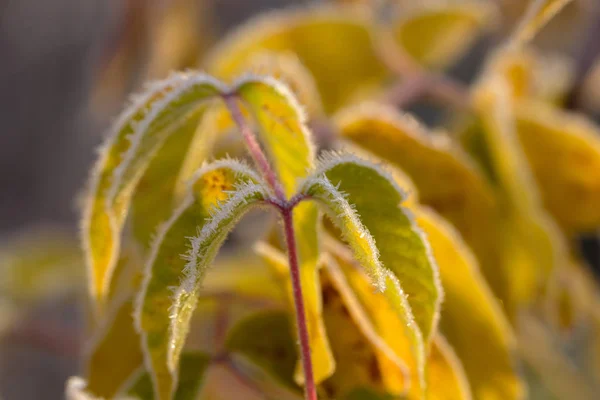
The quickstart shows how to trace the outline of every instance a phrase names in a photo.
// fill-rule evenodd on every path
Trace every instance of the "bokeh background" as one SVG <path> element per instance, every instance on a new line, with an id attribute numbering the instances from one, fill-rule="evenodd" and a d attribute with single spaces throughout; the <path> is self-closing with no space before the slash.
<path id="1" fill-rule="evenodd" d="M 89 170 L 104 132 L 131 92 L 137 90 L 146 78 L 159 78 L 174 66 L 163 62 L 171 52 L 179 51 L 172 37 L 186 38 L 181 45 L 190 47 L 174 67 L 198 65 L 206 48 L 224 36 L 229 30 L 263 10 L 310 3 L 299 0 L 0 0 L 0 239 L 5 246 L 12 246 L 35 229 L 66 242 L 76 237 L 78 216 L 77 199 L 85 185 Z M 68 293 L 29 308 L 27 317 L 4 336 L 0 348 L 0 396 L 4 399 L 63 399 L 64 379 L 78 372 L 81 347 L 79 341 L 82 308 L 77 293 Z M 598 118 L 600 70 L 596 65 L 600 47 L 600 13 L 594 5 L 600 0 L 579 0 L 572 5 L 537 38 L 538 46 L 572 56 L 577 62 L 575 87 L 568 104 Z M 493 34 L 482 39 L 474 48 L 450 73 L 462 80 L 469 80 L 476 74 L 486 53 L 513 25 L 525 6 L 525 0 L 497 0 L 504 17 Z M 599 271 L 600 259 L 596 235 L 591 234 L 580 241 L 589 261 Z M 188 18 L 196 24 L 171 26 L 167 17 L 177 6 L 187 10 Z"/>

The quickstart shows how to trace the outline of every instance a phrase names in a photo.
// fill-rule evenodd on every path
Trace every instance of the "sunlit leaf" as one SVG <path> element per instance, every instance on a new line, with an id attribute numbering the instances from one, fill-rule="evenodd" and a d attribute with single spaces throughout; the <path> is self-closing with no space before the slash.
<path id="1" fill-rule="evenodd" d="M 460 359 L 457 357 L 452 348 L 442 336 L 438 334 L 434 339 L 428 357 L 428 399 L 433 400 L 470 400 L 472 397 L 468 381 Z M 478 399 L 483 397 L 476 396 Z"/>
<path id="2" fill-rule="evenodd" d="M 132 295 L 122 301 L 113 311 L 113 315 L 107 318 L 105 325 L 96 331 L 96 336 L 91 339 L 86 352 L 86 362 L 87 390 L 96 395 L 107 398 L 112 398 L 135 370 L 143 364 L 143 356 L 140 346 L 140 337 L 134 328 Z"/>
<path id="3" fill-rule="evenodd" d="M 220 83 L 206 76 L 180 74 L 154 85 L 121 115 L 108 138 L 92 171 L 90 186 L 82 222 L 82 235 L 89 269 L 90 291 L 93 299 L 101 305 L 106 295 L 114 268 L 117 261 L 120 242 L 120 233 L 135 186 L 152 157 L 170 133 L 178 129 L 186 118 L 198 112 L 206 101 L 218 93 Z"/>
<path id="4" fill-rule="evenodd" d="M 184 352 L 181 357 L 179 369 L 178 384 L 177 389 L 174 395 L 174 400 L 196 400 L 205 377 L 206 370 L 210 364 L 211 358 L 207 355 L 202 353 Z M 129 396 L 143 400 L 151 400 L 155 399 L 151 376 L 142 369 L 136 374 L 135 374 L 129 383 L 128 387 L 124 388 L 124 392 Z"/>
<path id="5" fill-rule="evenodd" d="M 500 307 L 480 273 L 476 259 L 453 227 L 432 211 L 422 208 L 417 211 L 417 222 L 426 233 L 439 266 L 441 279 L 445 295 L 443 310 L 440 322 L 440 328 L 461 361 L 472 390 L 475 399 L 522 399 L 524 389 L 514 365 L 513 355 L 515 348 L 514 338 L 507 320 L 503 315 Z"/>
<path id="6" fill-rule="evenodd" d="M 529 5 L 519 25 L 511 38 L 511 46 L 518 47 L 532 40 L 537 33 L 555 16 L 567 5 L 573 1 L 571 0 L 530 0 Z"/>
<path id="7" fill-rule="evenodd" d="M 556 267 L 566 262 L 565 247 L 558 229 L 551 218 L 544 211 L 538 194 L 535 182 L 516 133 L 516 124 L 514 110 L 510 99 L 507 83 L 499 76 L 492 76 L 480 84 L 475 94 L 475 99 L 484 127 L 482 131 L 490 159 L 498 181 L 498 190 L 503 201 L 503 213 L 502 224 L 505 265 L 510 266 L 511 278 L 508 297 L 504 299 L 509 310 L 517 304 L 529 303 L 541 293 L 543 286 L 554 271 Z"/>
<path id="8" fill-rule="evenodd" d="M 493 190 L 476 164 L 442 133 L 430 133 L 410 116 L 400 114 L 390 107 L 378 104 L 365 104 L 342 111 L 336 118 L 336 123 L 343 137 L 350 140 L 357 146 L 365 149 L 396 166 L 406 173 L 417 188 L 420 202 L 431 207 L 454 224 L 482 262 L 483 272 L 497 294 L 504 292 L 499 260 L 501 251 L 498 235 L 498 210 Z"/>
<path id="9" fill-rule="evenodd" d="M 371 21 L 365 15 L 350 8 L 328 6 L 314 6 L 308 9 L 295 9 L 266 13 L 249 22 L 229 35 L 209 56 L 206 64 L 208 71 L 220 77 L 231 78 L 258 53 L 268 50 L 277 52 L 288 51 L 294 53 L 313 75 L 322 98 L 325 110 L 330 113 L 370 86 L 378 85 L 385 76 L 386 72 L 373 47 L 369 30 Z"/>
<path id="10" fill-rule="evenodd" d="M 256 205 L 267 196 L 264 187 L 256 182 L 261 180 L 245 165 L 229 160 L 223 160 L 205 166 L 197 172 L 189 187 L 189 192 L 170 218 L 161 228 L 153 244 L 150 258 L 147 262 L 143 288 L 139 296 L 136 311 L 137 325 L 141 333 L 146 363 L 151 369 L 151 374 L 158 399 L 168 399 L 176 387 L 177 366 L 180 352 L 188 332 L 189 320 L 195 307 L 199 288 L 206 270 L 211 264 L 220 246 L 235 223 L 250 208 Z"/>
<path id="11" fill-rule="evenodd" d="M 414 320 L 406 294 L 402 290 L 397 280 L 392 274 L 388 273 L 387 280 L 386 293 L 380 293 L 374 290 L 363 270 L 357 268 L 349 250 L 334 241 L 328 241 L 327 248 L 335 258 L 336 263 L 327 262 L 333 280 L 338 288 L 356 322 L 376 349 L 377 360 L 381 367 L 383 383 L 388 391 L 397 395 L 403 392 L 407 384 L 410 384 L 409 398 L 422 398 L 426 390 L 426 349 L 421 332 Z M 389 347 L 392 352 L 373 341 L 373 335 L 368 333 L 365 325 L 370 324 L 380 337 Z M 337 266 L 343 274 L 343 278 L 352 292 L 342 290 L 342 280 L 335 270 Z M 367 313 L 369 320 L 365 321 L 357 316 L 357 311 L 360 307 Z M 405 363 L 408 368 L 409 376 L 400 368 L 398 361 Z"/>
<path id="12" fill-rule="evenodd" d="M 331 376 L 335 370 L 336 364 L 330 346 L 323 321 L 322 310 L 321 288 L 319 275 L 317 269 L 304 269 L 299 270 L 305 303 L 305 312 L 307 321 L 309 340 L 311 351 L 311 359 L 313 366 L 314 380 L 318 383 Z M 286 257 L 281 252 L 265 243 L 259 243 L 256 247 L 256 251 L 272 269 L 275 275 L 286 292 L 290 309 L 294 309 L 294 301 L 289 269 L 289 263 Z M 295 382 L 302 383 L 304 379 L 301 366 L 299 362 L 295 374 Z"/>
<path id="13" fill-rule="evenodd" d="M 292 334 L 292 323 L 289 319 L 289 314 L 281 311 L 264 311 L 252 315 L 236 324 L 228 335 L 225 346 L 228 351 L 246 358 L 267 372 L 279 382 L 292 389 L 300 390 L 294 381 L 294 371 L 298 357 L 295 341 Z"/>
<path id="14" fill-rule="evenodd" d="M 560 225 L 570 232 L 592 231 L 600 225 L 600 175 L 600 128 L 583 116 L 568 113 L 539 102 L 523 101 L 516 108 L 516 127 L 519 138 L 535 179 L 539 185 L 540 193 L 545 206 Z"/>
<path id="15" fill-rule="evenodd" d="M 309 195 L 323 205 L 325 213 L 330 217 L 341 231 L 344 239 L 354 251 L 356 259 L 363 265 L 377 287 L 381 290 L 385 289 L 388 269 L 397 278 L 406 294 L 416 321 L 427 342 L 436 328 L 442 294 L 437 268 L 428 244 L 421 231 L 415 225 L 408 211 L 399 205 L 403 200 L 401 189 L 396 186 L 392 177 L 377 167 L 351 155 L 329 155 L 324 157 L 321 164 L 312 177 L 304 183 L 301 192 Z"/>
<path id="16" fill-rule="evenodd" d="M 492 4 L 483 2 L 470 1 L 456 4 L 444 4 L 444 2 L 434 2 L 429 5 L 413 5 L 411 12 L 404 12 L 402 16 L 393 26 L 393 34 L 396 41 L 403 51 L 424 66 L 439 69 L 444 68 L 456 62 L 473 44 L 480 34 L 490 26 L 496 13 Z"/>

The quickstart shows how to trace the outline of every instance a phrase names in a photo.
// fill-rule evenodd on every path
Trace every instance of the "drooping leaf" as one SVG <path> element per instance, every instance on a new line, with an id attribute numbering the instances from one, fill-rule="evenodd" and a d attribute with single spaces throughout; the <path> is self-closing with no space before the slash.
<path id="1" fill-rule="evenodd" d="M 555 16 L 567 5 L 573 1 L 571 0 L 531 0 L 529 5 L 519 25 L 511 38 L 511 45 L 514 47 L 518 47 L 523 45 L 532 40 L 537 33 Z"/>
<path id="2" fill-rule="evenodd" d="M 471 400 L 472 396 L 468 380 L 460 360 L 443 336 L 437 334 L 432 343 L 431 349 L 428 356 L 428 392 L 427 399 L 432 400 Z"/>
<path id="3" fill-rule="evenodd" d="M 500 307 L 480 273 L 478 265 L 473 255 L 454 228 L 431 210 L 420 208 L 417 212 L 417 223 L 425 231 L 440 269 L 440 274 L 445 296 L 444 306 L 440 322 L 440 328 L 461 361 L 468 379 L 475 399 L 519 399 L 523 397 L 524 389 L 514 365 L 513 354 L 515 350 L 514 338 L 509 324 Z"/>
<path id="4" fill-rule="evenodd" d="M 328 262 L 328 269 L 339 269 L 343 274 L 343 278 L 352 292 L 340 290 L 358 326 L 362 328 L 367 338 L 372 338 L 372 334 L 366 334 L 365 324 L 370 323 L 381 338 L 389 347 L 393 354 L 383 346 L 374 344 L 377 350 L 376 354 L 385 387 L 391 393 L 397 395 L 403 392 L 407 384 L 410 384 L 409 398 L 422 398 L 426 392 L 426 347 L 423 341 L 423 337 L 415 321 L 406 295 L 395 277 L 388 272 L 385 293 L 375 292 L 365 272 L 357 268 L 349 250 L 335 241 L 327 240 L 327 249 L 335 258 L 335 263 Z M 356 317 L 356 312 L 359 305 L 368 314 L 369 322 Z M 331 275 L 334 282 L 341 288 L 343 283 L 341 277 L 334 271 Z M 405 363 L 408 368 L 409 375 L 405 374 L 399 366 L 398 360 Z M 355 301 L 349 299 L 354 296 Z"/>
<path id="5" fill-rule="evenodd" d="M 498 229 L 498 211 L 494 193 L 476 164 L 443 134 L 429 133 L 413 119 L 387 106 L 377 104 L 367 104 L 343 110 L 335 119 L 341 135 L 359 147 L 367 150 L 398 167 L 407 174 L 417 188 L 420 203 L 430 206 L 456 226 L 481 261 L 483 272 L 497 295 L 505 292 L 501 266 L 499 260 L 502 249 L 499 244 Z"/>
<path id="6" fill-rule="evenodd" d="M 323 321 L 320 278 L 316 268 L 312 269 L 300 269 L 300 276 L 303 293 L 310 345 L 314 379 L 318 383 L 331 376 L 335 372 L 336 364 L 330 346 Z M 273 272 L 286 292 L 290 309 L 295 309 L 288 261 L 284 255 L 276 249 L 265 243 L 260 243 L 254 248 L 271 268 Z M 295 378 L 296 382 L 300 383 L 304 381 L 302 367 L 299 361 L 296 369 Z"/>
<path id="7" fill-rule="evenodd" d="M 301 389 L 294 383 L 294 371 L 298 357 L 296 346 L 292 333 L 292 323 L 289 319 L 289 314 L 282 311 L 265 311 L 256 313 L 241 321 L 229 332 L 226 342 L 225 347 L 229 352 L 247 359 L 261 368 L 283 385 L 294 390 Z"/>
<path id="8" fill-rule="evenodd" d="M 140 340 L 139 335 L 134 328 L 132 295 L 122 300 L 115 308 L 112 315 L 107 318 L 104 325 L 96 331 L 96 336 L 91 339 L 86 352 L 86 364 L 87 390 L 98 396 L 106 398 L 112 398 L 135 370 L 143 364 L 143 355 L 139 344 Z"/>
<path id="9" fill-rule="evenodd" d="M 82 236 L 89 270 L 90 290 L 92 297 L 100 308 L 108 290 L 112 274 L 118 258 L 121 230 L 133 191 L 142 173 L 155 153 L 170 133 L 178 129 L 185 120 L 199 112 L 206 101 L 218 94 L 219 86 L 218 82 L 204 75 L 179 74 L 152 86 L 149 91 L 140 97 L 119 118 L 105 144 L 98 160 L 92 171 L 90 187 L 82 221 Z"/>
<path id="10" fill-rule="evenodd" d="M 543 293 L 543 287 L 557 267 L 566 263 L 565 245 L 559 231 L 551 217 L 544 211 L 534 179 L 517 136 L 515 115 L 507 84 L 501 76 L 491 75 L 479 84 L 474 96 L 477 109 L 483 124 L 482 133 L 491 165 L 497 178 L 497 189 L 502 200 L 502 238 L 504 265 L 510 266 L 511 276 L 507 297 L 503 299 L 511 315 L 516 305 L 530 303 Z"/>
<path id="11" fill-rule="evenodd" d="M 455 4 L 446 4 L 442 2 L 433 2 L 427 5 L 413 5 L 411 12 L 405 12 L 399 20 L 393 25 L 393 33 L 396 43 L 410 56 L 419 63 L 429 68 L 442 69 L 456 62 L 473 44 L 480 34 L 490 26 L 496 13 L 496 9 L 489 3 L 471 1 Z"/>
<path id="12" fill-rule="evenodd" d="M 329 399 L 343 398 L 358 387 L 368 387 L 383 393 L 384 389 L 380 368 L 375 350 L 351 316 L 340 294 L 332 284 L 329 278 L 325 273 L 321 273 L 321 277 L 323 292 L 323 317 L 327 331 L 336 338 L 330 342 L 336 363 L 336 372 L 321 384 L 325 396 L 320 396 Z"/>
<path id="13" fill-rule="evenodd" d="M 356 259 L 363 265 L 376 287 L 383 291 L 386 284 L 388 269 L 397 278 L 406 294 L 417 323 L 426 342 L 436 328 L 442 294 L 436 263 L 430 253 L 429 245 L 407 211 L 399 205 L 403 200 L 401 189 L 395 186 L 393 178 L 373 165 L 367 163 L 351 155 L 337 156 L 333 155 L 324 157 L 321 165 L 303 185 L 301 192 L 309 195 L 323 205 L 324 210 L 342 232 L 344 239 L 354 251 Z"/>
<path id="14" fill-rule="evenodd" d="M 373 46 L 369 30 L 371 22 L 365 15 L 350 7 L 317 6 L 302 10 L 298 9 L 265 13 L 230 34 L 208 57 L 206 65 L 208 71 L 222 78 L 231 78 L 258 53 L 268 50 L 277 52 L 288 51 L 297 55 L 299 59 L 313 75 L 322 98 L 326 113 L 333 111 L 368 88 L 379 84 L 386 74 L 385 68 L 379 59 Z"/>
<path id="15" fill-rule="evenodd" d="M 516 127 L 519 138 L 535 179 L 539 185 L 540 193 L 545 206 L 560 225 L 570 232 L 592 231 L 600 225 L 600 176 L 595 175 L 600 169 L 600 128 L 583 116 L 568 113 L 551 106 L 532 101 L 522 101 L 516 107 Z"/>
<path id="16" fill-rule="evenodd" d="M 195 400 L 200 390 L 205 377 L 206 371 L 210 364 L 211 360 L 210 356 L 206 354 L 197 352 L 184 352 L 181 357 L 179 369 L 178 384 L 176 391 L 174 395 L 174 400 Z M 149 374 L 141 368 L 132 378 L 128 385 L 123 391 L 129 396 L 142 400 L 151 400 L 155 399 L 153 388 L 152 380 Z"/>
<path id="17" fill-rule="evenodd" d="M 230 160 L 223 160 L 202 167 L 191 181 L 188 193 L 171 217 L 160 229 L 152 247 L 151 254 L 147 262 L 144 282 L 136 308 L 136 323 L 141 334 L 146 363 L 150 369 L 157 399 L 169 399 L 175 389 L 179 355 L 188 332 L 189 320 L 194 309 L 204 273 L 211 264 L 220 246 L 235 223 L 249 209 L 268 196 L 258 177 L 254 172 L 244 165 Z"/>

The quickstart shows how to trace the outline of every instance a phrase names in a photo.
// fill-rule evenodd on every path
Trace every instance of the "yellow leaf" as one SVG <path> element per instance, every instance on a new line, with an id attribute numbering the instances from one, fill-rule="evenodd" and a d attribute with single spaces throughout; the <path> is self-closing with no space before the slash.
<path id="1" fill-rule="evenodd" d="M 600 169 L 600 128 L 586 117 L 569 113 L 539 102 L 529 101 L 522 101 L 515 107 L 517 132 L 533 174 L 538 184 L 544 205 L 561 226 L 571 233 L 591 231 L 600 227 L 600 177 L 596 174 Z"/>
<path id="2" fill-rule="evenodd" d="M 203 167 L 196 173 L 190 184 L 188 194 L 165 224 L 163 224 L 156 237 L 146 264 L 143 287 L 139 294 L 136 309 L 136 324 L 141 334 L 145 361 L 150 370 L 157 400 L 169 399 L 176 387 L 177 369 L 180 353 L 188 332 L 191 315 L 196 305 L 199 287 L 207 268 L 211 265 L 218 249 L 234 224 L 248 209 L 267 196 L 263 187 L 254 182 L 261 182 L 260 178 L 245 165 L 229 160 L 221 160 Z"/>
<path id="3" fill-rule="evenodd" d="M 396 277 L 407 295 L 413 314 L 426 342 L 435 331 L 438 317 L 442 293 L 436 264 L 430 253 L 429 245 L 422 233 L 416 226 L 407 210 L 400 206 L 404 199 L 402 192 L 391 176 L 374 165 L 349 154 L 343 155 L 328 154 L 323 157 L 321 164 L 303 186 L 299 192 L 306 194 L 323 206 L 325 212 L 342 232 L 343 237 L 355 254 L 356 259 L 362 264 L 377 288 L 384 291 L 389 271 Z"/>
<path id="4" fill-rule="evenodd" d="M 420 208 L 417 212 L 417 222 L 426 233 L 435 257 L 438 262 L 445 299 L 440 322 L 440 328 L 461 361 L 469 381 L 475 399 L 485 400 L 500 399 L 521 399 L 524 395 L 524 389 L 514 365 L 513 355 L 515 343 L 510 326 L 500 307 L 479 271 L 479 267 L 472 253 L 454 228 L 431 210 Z"/>
<path id="5" fill-rule="evenodd" d="M 143 355 L 139 344 L 140 340 L 139 336 L 134 328 L 132 295 L 125 299 L 113 311 L 114 315 L 108 317 L 104 326 L 96 331 L 96 337 L 92 338 L 87 351 L 86 361 L 87 379 L 88 383 L 87 390 L 96 395 L 107 398 L 112 398 L 135 370 L 143 364 Z"/>
<path id="6" fill-rule="evenodd" d="M 331 376 L 337 367 L 330 346 L 323 322 L 322 309 L 321 286 L 318 272 L 316 268 L 312 270 L 304 269 L 300 270 L 307 322 L 312 363 L 315 382 L 319 383 Z M 293 295 L 289 270 L 289 263 L 284 255 L 275 248 L 265 243 L 259 243 L 255 248 L 257 252 L 272 269 L 277 278 L 286 292 L 290 309 L 294 309 L 293 302 Z M 302 383 L 304 379 L 300 363 L 298 363 L 295 375 L 296 382 Z"/>
<path id="7" fill-rule="evenodd" d="M 427 399 L 432 400 L 472 400 L 471 391 L 466 377 L 461 362 L 454 352 L 452 348 L 439 333 L 433 340 L 430 352 L 427 360 L 428 366 L 428 392 Z"/>
<path id="8" fill-rule="evenodd" d="M 568 4 L 572 2 L 572 0 L 530 0 L 530 3 L 519 25 L 513 34 L 510 40 L 510 45 L 514 47 L 518 47 L 530 42 L 541 29 Z"/>
<path id="9" fill-rule="evenodd" d="M 336 7 L 328 5 L 312 7 L 308 9 L 296 9 L 266 13 L 244 25 L 226 38 L 221 45 L 216 47 L 208 57 L 207 70 L 222 78 L 232 78 L 255 55 L 266 50 L 278 52 L 287 51 L 294 53 L 313 75 L 322 98 L 326 113 L 338 108 L 365 88 L 379 84 L 386 75 L 385 68 L 380 61 L 373 47 L 369 30 L 371 21 L 364 15 L 349 7 Z"/>
<path id="10" fill-rule="evenodd" d="M 429 68 L 442 69 L 456 62 L 473 44 L 478 37 L 492 22 L 496 9 L 489 3 L 471 1 L 464 4 L 446 4 L 442 2 L 425 5 L 413 6 L 411 12 L 406 13 L 393 25 L 393 34 L 396 41 L 403 51 L 419 63 Z"/>

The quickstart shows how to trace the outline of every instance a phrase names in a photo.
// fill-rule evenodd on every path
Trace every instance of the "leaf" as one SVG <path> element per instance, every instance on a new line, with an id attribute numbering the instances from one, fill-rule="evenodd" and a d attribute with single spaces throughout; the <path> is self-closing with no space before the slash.
<path id="1" fill-rule="evenodd" d="M 371 22 L 366 15 L 348 7 L 327 6 L 314 6 L 307 9 L 295 9 L 265 13 L 240 27 L 221 42 L 207 58 L 206 66 L 208 71 L 222 78 L 231 78 L 258 53 L 265 51 L 288 52 L 294 53 L 312 74 L 316 82 L 326 112 L 331 112 L 369 88 L 378 85 L 387 74 L 385 68 L 379 59 L 373 46 L 369 30 Z"/>
<path id="2" fill-rule="evenodd" d="M 410 384 L 409 398 L 422 398 L 426 390 L 426 350 L 422 335 L 415 321 L 406 296 L 396 278 L 388 271 L 386 293 L 380 293 L 374 290 L 363 270 L 358 268 L 349 251 L 334 240 L 327 240 L 327 249 L 335 259 L 329 259 L 327 265 L 333 281 L 339 289 L 351 314 L 359 327 L 375 347 L 384 385 L 389 392 L 398 395 Z M 389 348 L 373 342 L 373 333 L 366 333 L 369 329 L 369 323 Z M 357 316 L 361 308 L 368 316 L 368 322 Z M 404 373 L 398 361 L 405 363 L 408 368 L 409 376 Z M 345 283 L 351 291 L 342 289 Z M 338 274 L 343 272 L 343 278 Z"/>
<path id="3" fill-rule="evenodd" d="M 470 1 L 462 4 L 445 4 L 441 2 L 431 4 L 424 6 L 420 4 L 407 12 L 395 23 L 392 28 L 394 39 L 401 49 L 419 63 L 429 68 L 442 69 L 454 64 L 474 43 L 480 34 L 491 24 L 497 10 L 489 3 Z"/>
<path id="4" fill-rule="evenodd" d="M 149 164 L 145 172 L 139 181 L 133 195 L 131 207 L 132 229 L 137 240 L 145 246 L 149 246 L 153 235 L 156 231 L 159 224 L 168 219 L 176 203 L 175 198 L 175 191 L 179 174 L 189 148 L 198 129 L 199 115 L 187 120 L 177 134 L 168 138 Z M 206 159 L 207 154 L 202 159 Z"/>
<path id="5" fill-rule="evenodd" d="M 430 352 L 428 358 L 428 378 L 429 382 L 428 389 L 428 399 L 433 400 L 470 400 L 472 397 L 469 385 L 459 358 L 457 357 L 452 348 L 442 336 L 438 334 L 433 340 Z"/>
<path id="6" fill-rule="evenodd" d="M 219 83 L 203 75 L 180 74 L 165 80 L 153 86 L 123 113 L 113 128 L 93 169 L 90 180 L 90 187 L 82 221 L 82 237 L 89 270 L 90 290 L 92 297 L 100 308 L 107 293 L 111 277 L 118 258 L 120 241 L 119 237 L 133 191 L 143 171 L 154 154 L 170 133 L 179 128 L 181 123 L 198 111 L 207 100 L 218 94 Z"/>
<path id="7" fill-rule="evenodd" d="M 315 383 L 319 383 L 331 376 L 337 367 L 330 347 L 323 320 L 322 309 L 321 286 L 317 269 L 301 268 L 300 275 L 307 323 Z M 269 266 L 279 281 L 281 286 L 285 289 L 288 300 L 289 307 L 295 311 L 292 285 L 288 260 L 280 251 L 269 245 L 261 242 L 255 246 L 255 250 Z M 300 385 L 304 379 L 300 361 L 296 367 L 295 379 Z"/>
<path id="8" fill-rule="evenodd" d="M 297 99 L 299 104 L 305 107 L 308 116 L 312 117 L 321 116 L 323 113 L 323 107 L 320 94 L 314 78 L 311 73 L 304 65 L 297 55 L 288 50 L 279 52 L 271 51 L 265 51 L 253 53 L 248 59 L 246 64 L 240 66 L 238 73 L 240 74 L 248 70 L 260 76 L 270 76 L 286 84 Z"/>
<path id="9" fill-rule="evenodd" d="M 139 345 L 140 339 L 138 334 L 134 328 L 132 296 L 128 296 L 112 311 L 113 315 L 108 317 L 104 326 L 96 331 L 95 336 L 91 340 L 86 351 L 86 362 L 87 390 L 95 395 L 107 398 L 112 398 L 135 370 L 143 364 L 143 355 Z"/>
<path id="10" fill-rule="evenodd" d="M 507 297 L 503 299 L 511 315 L 516 306 L 530 303 L 543 292 L 544 286 L 557 266 L 563 265 L 566 261 L 565 245 L 554 222 L 544 211 L 537 192 L 537 188 L 516 134 L 516 125 L 514 111 L 509 96 L 508 87 L 502 77 L 492 75 L 480 84 L 474 96 L 476 106 L 484 127 L 482 131 L 492 166 L 497 177 L 499 194 L 503 202 L 503 227 L 504 265 L 509 266 L 512 272 Z"/>
<path id="11" fill-rule="evenodd" d="M 504 293 L 504 279 L 499 261 L 502 250 L 498 233 L 498 206 L 494 198 L 495 194 L 476 164 L 443 134 L 430 133 L 410 116 L 401 114 L 389 107 L 378 104 L 364 104 L 343 110 L 335 118 L 335 124 L 339 129 L 342 137 L 349 140 L 359 148 L 365 149 L 395 166 L 408 175 L 418 190 L 420 203 L 430 206 L 456 226 L 481 261 L 484 274 L 493 287 L 495 294 Z"/>
<path id="12" fill-rule="evenodd" d="M 197 352 L 184 352 L 181 357 L 179 369 L 178 385 L 174 396 L 174 400 L 195 400 L 200 390 L 212 358 L 206 354 Z M 142 368 L 138 373 L 134 375 L 130 385 L 124 389 L 128 396 L 132 396 L 144 400 L 153 400 L 154 398 L 152 379 Z"/>
<path id="13" fill-rule="evenodd" d="M 298 357 L 295 341 L 292 335 L 292 321 L 289 320 L 288 313 L 280 311 L 264 311 L 255 313 L 236 324 L 228 334 L 225 346 L 229 352 L 242 356 L 261 368 L 283 385 L 294 390 L 300 390 L 294 382 L 294 371 Z"/>
<path id="14" fill-rule="evenodd" d="M 508 322 L 495 298 L 481 275 L 475 258 L 458 233 L 450 224 L 427 208 L 419 208 L 417 212 L 417 222 L 427 235 L 435 258 L 438 262 L 445 299 L 439 327 L 461 361 L 475 399 L 522 399 L 524 394 L 524 388 L 517 372 L 512 358 L 515 348 L 514 337 Z M 430 375 L 430 382 L 435 381 Z"/>
<path id="15" fill-rule="evenodd" d="M 176 386 L 177 366 L 180 352 L 188 332 L 189 320 L 195 307 L 199 288 L 206 270 L 210 265 L 223 241 L 233 226 L 247 210 L 257 205 L 268 196 L 258 177 L 247 166 L 231 160 L 224 160 L 203 166 L 195 175 L 190 184 L 188 194 L 165 224 L 160 229 L 155 239 L 146 267 L 145 279 L 136 305 L 136 324 L 141 334 L 146 364 L 150 370 L 157 398 L 161 400 L 170 398 Z"/>
<path id="16" fill-rule="evenodd" d="M 295 98 L 288 88 L 271 77 L 255 77 L 249 76 L 236 81 L 235 92 L 242 101 L 245 107 L 252 116 L 258 126 L 258 132 L 267 153 L 278 175 L 286 195 L 290 198 L 296 191 L 298 179 L 306 177 L 314 162 L 315 156 L 315 150 L 311 140 L 310 134 L 305 124 L 306 118 Z"/>
<path id="17" fill-rule="evenodd" d="M 317 201 L 323 207 L 325 212 L 342 232 L 344 239 L 353 251 L 356 258 L 366 270 L 372 279 L 373 284 L 380 290 L 385 290 L 388 269 L 397 278 L 406 294 L 417 324 L 427 342 L 436 328 L 442 294 L 437 267 L 431 253 L 428 243 L 405 209 L 399 205 L 403 200 L 401 189 L 395 186 L 393 178 L 376 167 L 351 155 L 327 155 L 322 160 L 321 164 L 313 174 L 303 185 L 300 192 L 308 195 Z"/>
<path id="18" fill-rule="evenodd" d="M 533 39 L 536 34 L 554 17 L 567 5 L 573 1 L 571 0 L 531 0 L 529 5 L 519 25 L 511 37 L 509 44 L 513 47 L 517 47 L 522 46 Z"/>
<path id="19" fill-rule="evenodd" d="M 375 349 L 363 333 L 356 322 L 352 317 L 342 297 L 323 270 L 321 277 L 323 292 L 323 317 L 327 332 L 336 339 L 330 342 L 336 363 L 336 371 L 330 378 L 321 383 L 321 387 L 325 395 L 321 398 L 334 399 L 343 398 L 358 387 L 368 387 L 381 392 L 385 390 Z"/>
<path id="20" fill-rule="evenodd" d="M 515 108 L 517 133 L 535 179 L 539 185 L 540 193 L 545 206 L 561 226 L 571 233 L 591 231 L 600 226 L 600 177 L 594 173 L 600 170 L 600 129 L 586 117 L 565 112 L 551 106 L 532 101 L 522 101 Z"/>

